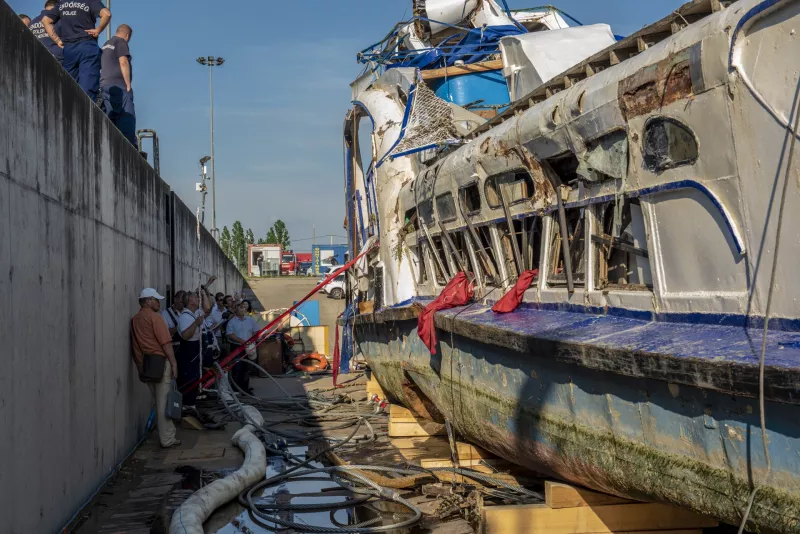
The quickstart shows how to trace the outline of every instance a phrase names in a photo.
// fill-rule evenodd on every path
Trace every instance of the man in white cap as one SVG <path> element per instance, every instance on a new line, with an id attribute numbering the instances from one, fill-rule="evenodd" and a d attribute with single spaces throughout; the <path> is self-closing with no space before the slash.
<path id="1" fill-rule="evenodd" d="M 131 332 L 134 360 L 141 379 L 144 359 L 144 354 L 153 357 L 162 357 L 166 359 L 162 378 L 155 382 L 147 382 L 156 402 L 156 410 L 158 431 L 161 446 L 165 448 L 178 446 L 182 443 L 175 438 L 176 430 L 173 422 L 165 416 L 166 404 L 172 380 L 178 376 L 178 368 L 172 346 L 172 337 L 163 318 L 159 315 L 160 301 L 164 299 L 155 289 L 147 288 L 141 292 L 139 300 L 140 310 L 131 320 Z"/>

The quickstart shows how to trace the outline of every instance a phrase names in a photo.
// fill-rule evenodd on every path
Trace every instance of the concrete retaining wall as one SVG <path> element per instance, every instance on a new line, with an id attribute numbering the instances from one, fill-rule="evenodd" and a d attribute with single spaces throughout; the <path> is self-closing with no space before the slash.
<path id="1" fill-rule="evenodd" d="M 0 323 L 0 497 L 4 533 L 54 532 L 65 524 L 140 439 L 152 404 L 147 387 L 139 382 L 130 358 L 129 319 L 136 312 L 138 292 L 149 285 L 164 292 L 169 287 L 196 287 L 194 213 L 176 198 L 174 224 L 170 212 L 170 189 L 27 30 L 5 3 L 0 0 L 0 303 L 4 310 Z M 216 288 L 230 293 L 242 289 L 243 279 L 204 230 L 202 235 L 203 271 L 221 276 Z M 171 279 L 171 223 L 175 228 L 175 279 Z"/>

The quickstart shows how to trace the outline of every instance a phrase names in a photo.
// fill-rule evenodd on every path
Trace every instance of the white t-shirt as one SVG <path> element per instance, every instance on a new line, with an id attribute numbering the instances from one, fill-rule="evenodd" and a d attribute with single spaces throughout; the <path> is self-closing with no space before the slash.
<path id="1" fill-rule="evenodd" d="M 215 304 L 212 309 L 206 322 L 206 324 L 209 328 L 213 329 L 213 327 L 219 324 L 223 321 L 223 313 L 227 311 L 224 307 L 221 311 L 218 306 Z M 217 328 L 219 329 L 214 330 L 214 334 L 218 338 L 222 336 L 222 328 Z"/>
<path id="2" fill-rule="evenodd" d="M 200 309 L 193 313 L 189 310 L 185 309 L 178 318 L 178 328 L 181 333 L 190 328 L 196 319 L 196 318 L 204 316 L 202 310 Z M 202 324 L 196 328 L 193 336 L 186 341 L 199 341 L 201 338 L 202 328 Z"/>
<path id="3" fill-rule="evenodd" d="M 164 319 L 166 324 L 169 329 L 175 328 L 178 326 L 176 321 L 180 314 L 181 313 L 176 311 L 171 307 L 161 311 L 161 315 Z M 173 315 L 176 320 L 173 320 Z"/>

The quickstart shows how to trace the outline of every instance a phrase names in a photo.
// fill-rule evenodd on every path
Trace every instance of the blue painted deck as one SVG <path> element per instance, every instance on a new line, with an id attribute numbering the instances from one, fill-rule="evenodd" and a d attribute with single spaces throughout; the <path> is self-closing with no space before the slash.
<path id="1" fill-rule="evenodd" d="M 659 316 L 659 320 L 645 320 L 620 314 L 595 314 L 580 306 L 573 306 L 575 311 L 539 309 L 537 305 L 527 304 L 510 314 L 494 314 L 488 305 L 473 304 L 466 307 L 436 313 L 436 324 L 440 340 L 450 332 L 477 341 L 512 350 L 523 355 L 550 354 L 553 360 L 588 368 L 597 371 L 607 371 L 631 377 L 659 380 L 698 387 L 730 394 L 754 397 L 758 395 L 758 370 L 763 329 L 709 323 L 709 316 L 698 322 L 678 322 L 676 317 Z M 800 403 L 800 331 L 769 330 L 767 341 L 765 387 L 765 399 L 796 404 Z M 373 321 L 406 321 L 416 317 L 414 305 L 426 306 L 431 300 L 419 298 L 379 311 Z M 357 316 L 357 322 L 374 319 Z"/>
<path id="2" fill-rule="evenodd" d="M 762 340 L 762 329 L 704 324 L 638 320 L 624 317 L 535 309 L 523 307 L 510 314 L 495 314 L 486 306 L 474 306 L 468 309 L 458 308 L 439 312 L 442 316 L 461 320 L 474 325 L 503 330 L 522 336 L 562 343 L 590 344 L 600 348 L 628 352 L 666 354 L 676 358 L 712 360 L 717 363 L 725 362 L 758 366 Z M 770 331 L 767 337 L 766 366 L 800 371 L 800 332 Z"/>

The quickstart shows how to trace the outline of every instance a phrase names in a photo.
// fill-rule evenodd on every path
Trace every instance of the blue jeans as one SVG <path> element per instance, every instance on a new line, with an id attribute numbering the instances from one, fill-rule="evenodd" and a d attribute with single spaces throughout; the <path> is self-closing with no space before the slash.
<path id="1" fill-rule="evenodd" d="M 128 92 L 124 86 L 111 85 L 102 88 L 103 106 L 105 112 L 109 118 L 117 127 L 130 143 L 136 147 L 138 145 L 136 135 L 136 123 L 133 91 Z"/>
<path id="2" fill-rule="evenodd" d="M 101 62 L 101 51 L 95 40 L 89 40 L 76 43 L 64 44 L 63 66 L 71 76 L 80 86 L 93 102 L 96 102 L 99 86 Z"/>

